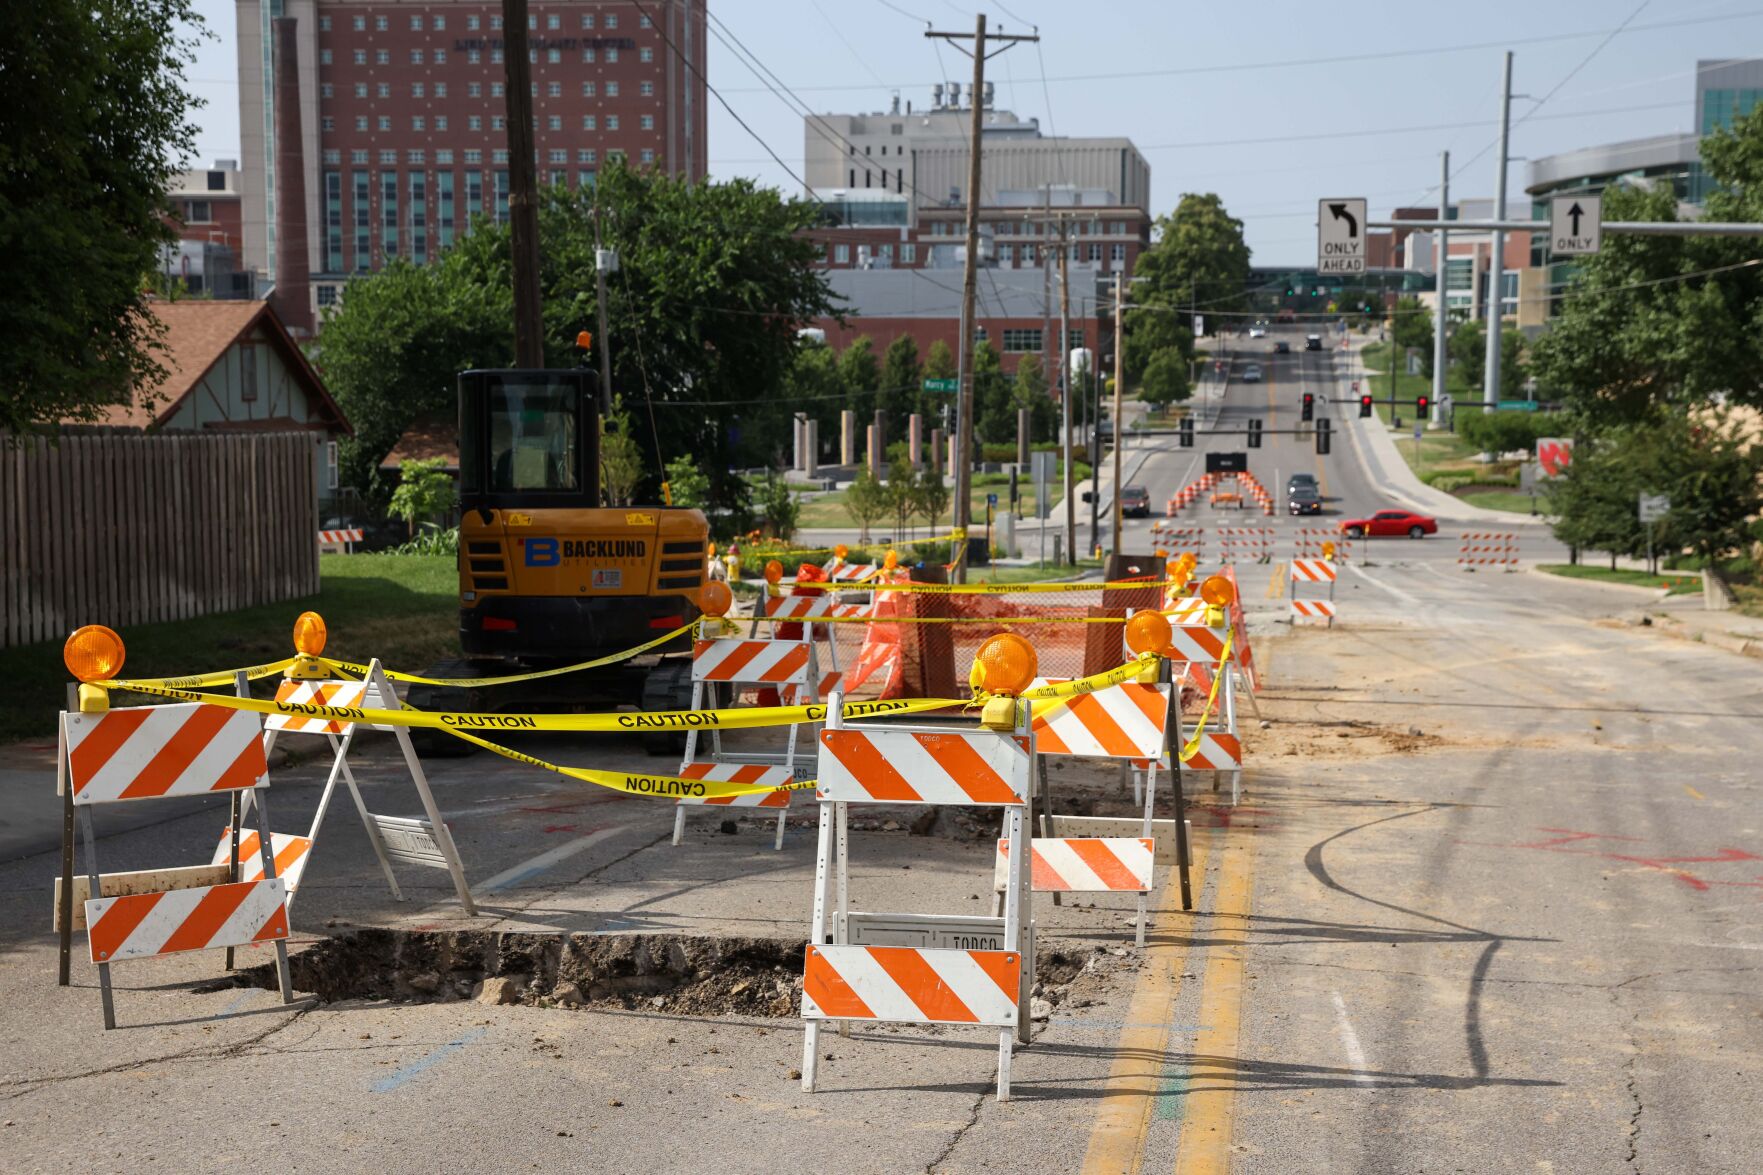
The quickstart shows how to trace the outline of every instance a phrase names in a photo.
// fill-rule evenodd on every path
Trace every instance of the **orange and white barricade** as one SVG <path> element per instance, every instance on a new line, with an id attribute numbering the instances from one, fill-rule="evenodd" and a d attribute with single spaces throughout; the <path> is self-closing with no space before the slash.
<path id="1" fill-rule="evenodd" d="M 827 568 L 829 582 L 844 584 L 857 584 L 872 579 L 879 569 L 877 564 L 849 564 L 837 561 L 836 565 Z"/>
<path id="2" fill-rule="evenodd" d="M 806 631 L 800 640 L 741 636 L 708 637 L 706 633 L 725 630 L 716 618 L 702 619 L 693 652 L 691 710 L 714 709 L 705 705 L 707 696 L 734 696 L 744 689 L 765 688 L 788 693 L 797 705 L 817 702 L 820 678 L 813 634 Z M 699 759 L 699 728 L 689 729 L 679 775 L 690 778 L 736 778 L 714 773 L 724 767 L 757 766 L 778 768 L 780 786 L 799 778 L 799 724 L 790 724 L 783 752 L 731 751 L 724 747 L 720 731 L 714 726 L 709 729 L 710 748 L 707 759 Z M 703 805 L 776 808 L 778 818 L 773 848 L 782 849 L 790 792 L 783 791 L 710 798 L 684 797 L 677 800 L 672 844 L 682 844 L 687 807 Z"/>
<path id="3" fill-rule="evenodd" d="M 1337 570 L 1331 559 L 1294 558 L 1290 564 L 1289 577 L 1291 616 L 1293 623 L 1312 619 L 1323 620 L 1330 628 L 1336 614 L 1335 593 Z M 1301 596 L 1300 589 L 1314 590 L 1313 585 L 1327 585 L 1327 597 Z"/>
<path id="4" fill-rule="evenodd" d="M 1338 529 L 1307 527 L 1300 527 L 1293 532 L 1292 555 L 1293 559 L 1315 559 L 1328 558 L 1331 550 L 1335 562 L 1346 562 L 1351 560 L 1352 540 Z"/>
<path id="5" fill-rule="evenodd" d="M 278 875 L 263 799 L 269 775 L 258 715 L 197 703 L 62 713 L 59 724 L 58 791 L 69 796 L 82 834 L 87 871 L 82 884 L 57 885 L 56 908 L 64 945 L 75 929 L 86 929 L 91 960 L 98 967 L 105 1028 L 116 1027 L 110 965 L 116 961 L 273 942 L 283 1003 L 293 1002 L 286 950 L 288 883 Z M 236 878 L 227 864 L 100 874 L 92 809 L 98 805 L 216 794 L 257 795 L 259 863 L 248 877 Z"/>
<path id="6" fill-rule="evenodd" d="M 1468 532 L 1461 535 L 1457 565 L 1473 568 L 1477 566 L 1497 566 L 1506 571 L 1515 571 L 1518 567 L 1518 542 L 1516 532 Z"/>
<path id="7" fill-rule="evenodd" d="M 780 635 L 779 625 L 797 623 L 804 625 L 804 631 L 812 633 L 811 625 L 818 621 L 826 630 L 834 629 L 833 620 L 862 617 L 874 608 L 876 604 L 846 604 L 829 595 L 808 596 L 791 594 L 780 596 L 765 596 L 763 602 L 764 617 L 772 622 L 771 633 L 774 638 Z M 830 665 L 820 673 L 817 689 L 820 696 L 827 696 L 838 684 L 842 671 L 839 661 L 837 631 L 828 631 L 818 635 L 824 637 Z"/>
<path id="8" fill-rule="evenodd" d="M 1028 885 L 1025 822 L 1031 789 L 1034 737 L 1026 703 L 1015 702 L 1015 730 L 845 725 L 842 695 L 834 694 L 821 735 L 816 797 L 820 807 L 816 881 L 801 1006 L 806 1025 L 802 1070 L 803 1089 L 813 1092 L 820 1058 L 819 1029 L 824 1020 L 989 1026 L 999 1030 L 998 1099 L 1009 1100 L 1013 1033 L 1027 1040 L 1027 994 L 1032 988 L 1032 946 L 1024 928 Z M 847 809 L 851 803 L 1002 807 L 1008 871 L 1001 917 L 982 919 L 949 916 L 868 914 L 849 909 Z M 878 941 L 908 922 L 914 946 Z"/>
<path id="9" fill-rule="evenodd" d="M 1236 687 L 1243 645 L 1241 633 L 1233 626 L 1210 627 L 1205 624 L 1180 624 L 1172 621 L 1169 657 L 1176 663 L 1176 678 L 1196 668 L 1221 677 L 1216 683 L 1221 720 L 1215 729 L 1203 732 L 1200 752 L 1184 764 L 1190 769 L 1229 773 L 1233 805 L 1239 801 L 1242 761 L 1237 722 Z M 1224 657 L 1227 637 L 1231 644 L 1229 658 Z M 1218 786 L 1219 775 L 1214 776 L 1214 789 Z"/>
<path id="10" fill-rule="evenodd" d="M 333 707 L 392 710 L 404 708 L 379 660 L 369 662 L 364 680 L 314 679 L 289 676 L 279 682 L 276 701 L 291 711 L 268 717 L 264 740 L 266 753 L 284 736 L 324 737 L 332 750 L 332 764 L 308 833 L 303 837 L 277 833 L 272 846 L 278 857 L 288 854 L 287 886 L 291 905 L 307 858 L 317 841 L 339 779 L 347 788 L 394 899 L 404 901 L 392 862 L 446 870 L 467 916 L 477 915 L 461 859 L 416 754 L 407 727 L 353 722 L 319 712 L 308 716 L 298 713 L 297 707 Z M 391 734 L 398 744 L 423 810 L 422 817 L 385 816 L 369 811 L 347 758 L 358 734 L 363 728 Z M 240 822 L 235 819 L 223 833 L 214 856 L 215 864 L 240 858 L 231 841 Z"/>

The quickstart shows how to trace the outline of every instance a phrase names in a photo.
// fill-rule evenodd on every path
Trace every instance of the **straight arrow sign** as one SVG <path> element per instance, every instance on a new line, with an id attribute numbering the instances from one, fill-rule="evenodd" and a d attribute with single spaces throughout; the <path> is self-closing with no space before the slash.
<path id="1" fill-rule="evenodd" d="M 1367 201 L 1362 198 L 1326 199 L 1319 201 L 1318 220 L 1318 272 L 1324 274 L 1363 274 L 1366 268 L 1366 246 L 1364 229 L 1367 219 Z"/>
<path id="2" fill-rule="evenodd" d="M 1597 253 L 1601 247 L 1602 223 L 1602 196 L 1590 195 L 1553 197 L 1550 203 L 1550 253 L 1565 256 Z"/>

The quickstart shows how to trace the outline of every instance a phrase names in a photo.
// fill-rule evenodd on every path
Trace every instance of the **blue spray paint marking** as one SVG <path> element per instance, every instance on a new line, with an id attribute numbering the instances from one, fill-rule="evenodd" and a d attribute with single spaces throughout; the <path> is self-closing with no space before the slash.
<path id="1" fill-rule="evenodd" d="M 371 1090 L 376 1093 L 386 1093 L 394 1090 L 465 1047 L 486 1035 L 487 1029 L 478 1028 L 436 1049 L 420 1059 L 373 1083 Z"/>

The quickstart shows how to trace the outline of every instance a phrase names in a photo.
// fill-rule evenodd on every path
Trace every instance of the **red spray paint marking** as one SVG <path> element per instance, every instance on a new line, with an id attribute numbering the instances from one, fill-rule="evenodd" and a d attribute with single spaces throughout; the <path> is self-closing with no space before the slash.
<path id="1" fill-rule="evenodd" d="M 1492 847 L 1519 848 L 1592 857 L 1631 864 L 1666 873 L 1696 891 L 1705 892 L 1714 887 L 1763 888 L 1763 875 L 1754 880 L 1708 879 L 1678 866 L 1693 864 L 1713 864 L 1763 861 L 1762 856 L 1738 848 L 1717 848 L 1714 856 L 1647 856 L 1571 846 L 1589 841 L 1607 841 L 1645 843 L 1644 838 L 1545 827 L 1538 830 L 1559 834 L 1550 840 L 1492 845 Z M 1489 845 L 1493 842 L 1463 842 Z"/>
<path id="2" fill-rule="evenodd" d="M 572 824 L 560 824 L 556 825 L 547 825 L 542 829 L 542 833 L 572 832 L 576 831 L 578 825 Z"/>

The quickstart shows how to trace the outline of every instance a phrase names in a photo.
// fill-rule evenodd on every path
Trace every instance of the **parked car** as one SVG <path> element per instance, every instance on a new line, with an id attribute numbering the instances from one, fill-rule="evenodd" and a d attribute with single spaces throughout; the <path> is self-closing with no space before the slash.
<path id="1" fill-rule="evenodd" d="M 1300 472 L 1292 474 L 1287 480 L 1286 489 L 1289 494 L 1301 488 L 1307 488 L 1312 491 L 1318 491 L 1318 480 L 1314 474 Z"/>
<path id="2" fill-rule="evenodd" d="M 1249 339 L 1265 338 L 1267 334 L 1267 328 L 1265 323 L 1255 323 L 1250 326 L 1249 331 Z"/>
<path id="3" fill-rule="evenodd" d="M 1367 518 L 1344 520 L 1340 523 L 1340 528 L 1348 537 L 1357 538 L 1369 535 L 1375 537 L 1393 537 L 1406 535 L 1414 540 L 1437 532 L 1437 521 L 1433 518 L 1404 510 L 1379 510 Z"/>
<path id="4" fill-rule="evenodd" d="M 1300 485 L 1288 490 L 1288 508 L 1291 515 L 1302 515 L 1321 514 L 1323 506 L 1323 499 L 1314 485 Z"/>
<path id="5" fill-rule="evenodd" d="M 1121 490 L 1120 499 L 1122 513 L 1126 516 L 1148 517 L 1151 512 L 1151 500 L 1148 490 L 1142 486 L 1128 485 Z"/>
<path id="6" fill-rule="evenodd" d="M 1250 383 L 1259 383 L 1262 379 L 1262 368 L 1258 365 L 1250 364 L 1244 367 L 1241 378 L 1243 382 Z"/>
<path id="7" fill-rule="evenodd" d="M 1323 350 L 1322 335 L 1313 333 L 1306 336 L 1306 349 L 1309 351 L 1319 351 Z"/>
<path id="8" fill-rule="evenodd" d="M 1274 354 L 1288 354 L 1291 350 L 1289 343 L 1282 340 L 1274 342 Z"/>

